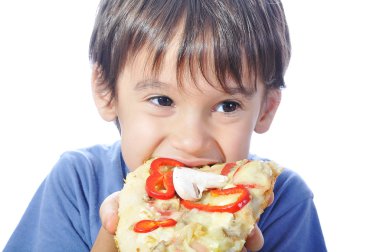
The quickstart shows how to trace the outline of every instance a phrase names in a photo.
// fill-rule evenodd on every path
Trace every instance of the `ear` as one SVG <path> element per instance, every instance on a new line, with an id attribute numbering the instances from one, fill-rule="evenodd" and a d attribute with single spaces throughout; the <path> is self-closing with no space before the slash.
<path id="1" fill-rule="evenodd" d="M 96 64 L 94 64 L 92 70 L 91 84 L 92 88 L 92 92 L 95 104 L 101 117 L 105 120 L 108 121 L 113 121 L 116 119 L 117 115 L 116 111 L 115 100 L 111 98 L 111 93 L 103 90 L 102 88 L 105 84 L 101 77 L 101 68 Z"/>
<path id="2" fill-rule="evenodd" d="M 281 100 L 281 90 L 279 89 L 268 89 L 270 90 L 266 90 L 266 94 L 264 96 L 258 120 L 254 129 L 256 133 L 260 133 L 258 134 L 264 133 L 269 129 L 274 117 Z"/>

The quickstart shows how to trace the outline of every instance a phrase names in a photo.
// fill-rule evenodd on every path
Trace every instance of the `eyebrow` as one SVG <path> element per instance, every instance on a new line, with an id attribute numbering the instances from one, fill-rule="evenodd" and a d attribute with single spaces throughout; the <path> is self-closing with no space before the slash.
<path id="1" fill-rule="evenodd" d="M 137 83 L 134 88 L 135 91 L 140 91 L 148 89 L 158 89 L 163 90 L 161 89 L 167 90 L 169 89 L 169 85 L 159 81 L 155 80 L 144 80 Z"/>
<path id="2" fill-rule="evenodd" d="M 228 92 L 226 92 L 232 95 L 239 95 L 249 97 L 253 95 L 253 94 L 257 92 L 252 92 L 252 94 L 249 94 L 243 91 L 242 88 L 234 87 L 230 88 L 228 88 Z"/>
<path id="3" fill-rule="evenodd" d="M 224 90 L 224 92 L 230 95 L 243 98 L 245 99 L 249 99 L 256 95 L 257 94 L 257 90 L 256 88 L 251 92 L 245 92 L 242 88 L 236 87 L 229 87 L 228 90 Z"/>

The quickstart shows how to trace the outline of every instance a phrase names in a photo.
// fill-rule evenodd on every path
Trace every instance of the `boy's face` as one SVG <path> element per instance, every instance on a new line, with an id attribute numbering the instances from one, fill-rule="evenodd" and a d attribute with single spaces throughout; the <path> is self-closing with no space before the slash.
<path id="1" fill-rule="evenodd" d="M 279 90 L 269 90 L 264 98 L 265 91 L 263 83 L 258 80 L 257 91 L 251 97 L 238 93 L 232 95 L 212 87 L 198 72 L 194 81 L 189 75 L 183 79 L 183 87 L 178 87 L 176 72 L 176 50 L 168 51 L 164 59 L 160 73 L 156 76 L 149 71 L 150 66 L 147 62 L 147 52 L 143 49 L 132 63 L 126 65 L 119 77 L 117 84 L 117 96 L 110 105 L 106 105 L 107 97 L 101 96 L 95 91 L 95 100 L 100 113 L 104 119 L 109 121 L 119 119 L 121 131 L 121 144 L 123 157 L 130 170 L 134 170 L 150 157 L 167 157 L 176 159 L 191 167 L 214 163 L 229 162 L 247 158 L 249 150 L 251 135 L 254 130 L 259 133 L 265 132 L 269 127 L 279 103 L 281 94 Z M 95 86 L 97 73 L 94 67 L 93 82 Z M 244 83 L 254 82 L 245 78 Z M 210 81 L 217 85 L 215 78 Z"/>

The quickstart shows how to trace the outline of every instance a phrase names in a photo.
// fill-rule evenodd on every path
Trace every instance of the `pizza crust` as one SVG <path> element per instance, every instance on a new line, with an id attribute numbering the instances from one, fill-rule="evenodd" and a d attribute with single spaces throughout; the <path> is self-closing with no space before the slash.
<path id="1" fill-rule="evenodd" d="M 244 160 L 237 162 L 234 168 L 227 174 L 228 182 L 225 188 L 234 187 L 238 184 L 243 183 L 255 184 L 254 188 L 248 188 L 252 199 L 242 208 L 238 211 L 233 213 L 225 212 L 207 212 L 196 209 L 187 209 L 180 203 L 180 199 L 177 195 L 170 200 L 160 200 L 151 198 L 146 194 L 145 182 L 150 174 L 150 164 L 153 160 L 149 160 L 143 165 L 127 175 L 124 187 L 120 193 L 119 210 L 119 222 L 115 237 L 118 249 L 122 252 L 141 251 L 169 251 L 192 251 L 202 250 L 209 251 L 241 251 L 248 235 L 253 229 L 261 214 L 267 206 L 272 193 L 275 181 L 282 170 L 272 161 L 252 161 Z M 159 220 L 164 218 L 171 218 L 178 222 L 175 226 L 167 227 L 161 227 L 146 233 L 137 233 L 132 229 L 139 220 Z M 211 200 L 210 204 L 225 204 L 234 200 L 234 196 L 210 197 L 206 192 L 200 201 Z M 202 167 L 198 170 L 220 174 L 225 164 Z"/>

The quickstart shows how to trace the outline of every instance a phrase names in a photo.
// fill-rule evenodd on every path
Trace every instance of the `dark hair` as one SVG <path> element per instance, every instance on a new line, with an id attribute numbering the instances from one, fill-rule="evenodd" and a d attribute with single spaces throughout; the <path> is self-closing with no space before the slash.
<path id="1" fill-rule="evenodd" d="M 184 69 L 188 67 L 191 71 L 196 67 L 202 71 L 203 76 L 207 79 L 205 70 L 211 62 L 215 73 L 221 87 L 228 92 L 232 92 L 231 87 L 227 85 L 226 80 L 227 76 L 235 81 L 240 91 L 247 94 L 254 92 L 256 88 L 256 77 L 260 78 L 268 88 L 280 88 L 285 86 L 283 78 L 290 58 L 291 49 L 287 24 L 283 8 L 280 0 L 101 0 L 98 11 L 90 43 L 90 60 L 99 67 L 101 80 L 104 89 L 111 93 L 111 100 L 116 96 L 116 82 L 119 75 L 127 61 L 132 59 L 144 45 L 149 47 L 154 60 L 152 70 L 158 73 L 160 69 L 160 64 L 169 44 L 176 33 L 181 32 L 182 36 L 177 56 L 177 76 L 180 80 Z M 242 82 L 243 61 L 247 65 L 250 76 L 255 76 L 255 83 L 248 88 Z"/>

